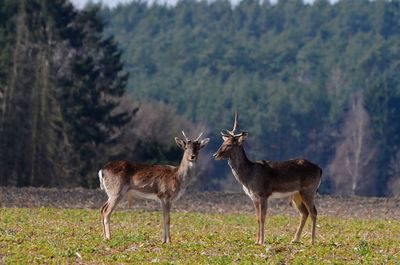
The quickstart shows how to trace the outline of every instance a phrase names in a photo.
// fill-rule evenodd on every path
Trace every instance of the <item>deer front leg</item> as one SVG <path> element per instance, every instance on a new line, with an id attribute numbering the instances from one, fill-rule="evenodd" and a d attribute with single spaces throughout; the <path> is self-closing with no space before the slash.
<path id="1" fill-rule="evenodd" d="M 265 199 L 261 199 L 260 206 L 260 239 L 259 244 L 262 245 L 264 244 L 264 229 L 265 221 L 267 210 L 267 200 Z"/>
<path id="2" fill-rule="evenodd" d="M 257 200 L 253 200 L 253 202 L 255 209 L 256 217 L 258 226 L 257 229 L 257 237 L 256 244 L 260 244 L 260 230 L 261 232 L 260 223 L 260 202 Z"/>
<path id="3" fill-rule="evenodd" d="M 170 215 L 171 203 L 169 199 L 162 199 L 161 202 L 161 204 L 163 212 L 163 243 L 170 243 Z"/>

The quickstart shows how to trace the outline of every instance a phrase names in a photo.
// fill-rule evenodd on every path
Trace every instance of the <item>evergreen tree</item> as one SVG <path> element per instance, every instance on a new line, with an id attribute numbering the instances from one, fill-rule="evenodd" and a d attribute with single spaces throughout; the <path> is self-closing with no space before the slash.
<path id="1" fill-rule="evenodd" d="M 2 40 L 5 44 L 6 51 L 10 51 L 11 56 L 7 57 L 2 49 L 0 60 L 6 74 L 0 75 L 1 93 L 0 167 L 1 184 L 23 186 L 76 185 L 93 186 L 97 168 L 107 157 L 106 146 L 119 135 L 117 130 L 128 121 L 126 112 L 116 112 L 119 100 L 123 94 L 126 83 L 127 75 L 122 73 L 121 55 L 112 39 L 101 37 L 103 25 L 97 17 L 98 8 L 88 11 L 77 12 L 67 0 L 20 0 L 8 2 L 1 6 L 1 10 L 9 20 L 0 20 L 0 33 L 7 37 Z"/>
<path id="2" fill-rule="evenodd" d="M 72 163 L 76 169 L 75 173 L 80 177 L 79 185 L 95 187 L 95 178 L 89 176 L 108 158 L 105 154 L 112 144 L 116 143 L 116 138 L 119 134 L 118 130 L 128 122 L 129 118 L 126 112 L 116 113 L 112 111 L 119 105 L 119 98 L 123 95 L 128 75 L 122 73 L 121 53 L 117 48 L 112 38 L 103 38 L 101 34 L 103 29 L 103 24 L 97 16 L 98 6 L 90 10 L 82 11 L 77 17 L 78 21 L 75 26 L 79 28 L 83 34 L 82 45 L 76 49 L 75 54 L 71 60 L 71 70 L 62 78 L 61 99 L 61 107 L 64 120 L 67 124 L 66 128 L 71 148 Z"/>

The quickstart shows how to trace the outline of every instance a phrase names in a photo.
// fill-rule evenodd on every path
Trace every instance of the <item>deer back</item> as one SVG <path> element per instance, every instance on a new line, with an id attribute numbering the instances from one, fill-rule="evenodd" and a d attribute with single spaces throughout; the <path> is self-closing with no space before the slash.
<path id="1" fill-rule="evenodd" d="M 116 195 L 119 193 L 124 193 L 128 190 L 133 190 L 145 194 L 153 194 L 159 196 L 159 197 L 172 196 L 175 191 L 179 188 L 179 181 L 177 177 L 178 168 L 173 166 L 165 165 L 149 165 L 137 163 L 132 163 L 125 161 L 118 161 L 107 164 L 102 170 L 104 185 L 107 193 Z"/>
<path id="2" fill-rule="evenodd" d="M 320 167 L 305 159 L 294 159 L 286 161 L 278 162 L 265 160 L 256 162 L 254 166 L 256 168 L 254 171 L 254 179 L 258 180 L 257 186 L 262 187 L 263 190 L 268 193 L 285 193 L 304 190 L 314 188 L 319 185 L 322 171 Z"/>

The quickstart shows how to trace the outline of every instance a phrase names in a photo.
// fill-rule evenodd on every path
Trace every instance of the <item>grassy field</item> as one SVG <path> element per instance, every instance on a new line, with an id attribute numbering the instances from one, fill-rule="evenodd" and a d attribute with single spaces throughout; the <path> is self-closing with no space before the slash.
<path id="1" fill-rule="evenodd" d="M 13 264 L 99 264 L 120 263 L 141 264 L 149 263 L 174 264 L 228 264 L 232 263 L 249 264 L 400 264 L 400 221 L 366 220 L 336 218 L 321 216 L 318 221 L 317 242 L 313 247 L 310 243 L 310 223 L 306 225 L 301 244 L 289 244 L 298 224 L 298 218 L 287 216 L 267 216 L 266 233 L 266 246 L 254 245 L 256 229 L 255 216 L 247 214 L 228 214 L 172 213 L 171 228 L 172 244 L 166 245 L 161 244 L 161 212 L 130 211 L 114 213 L 111 219 L 111 227 L 112 237 L 110 241 L 103 241 L 99 212 L 95 210 L 40 208 L 0 208 L 0 263 Z"/>

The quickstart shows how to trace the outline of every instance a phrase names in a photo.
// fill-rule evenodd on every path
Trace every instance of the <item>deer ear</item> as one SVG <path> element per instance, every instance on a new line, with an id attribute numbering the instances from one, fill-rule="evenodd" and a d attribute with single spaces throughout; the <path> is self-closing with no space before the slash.
<path id="1" fill-rule="evenodd" d="M 182 140 L 177 137 L 174 138 L 177 145 L 179 147 L 183 150 L 185 150 L 186 143 Z"/>
<path id="2" fill-rule="evenodd" d="M 240 145 L 244 143 L 247 138 L 248 134 L 247 132 L 242 132 L 238 139 L 238 142 Z"/>
<path id="3" fill-rule="evenodd" d="M 207 142 L 208 143 L 210 139 L 208 138 L 204 138 L 206 139 L 201 140 L 200 144 L 200 148 L 203 148 L 206 144 L 207 146 Z"/>
<path id="4" fill-rule="evenodd" d="M 222 137 L 223 141 L 229 140 L 228 139 L 229 137 L 225 135 L 222 135 Z"/>

